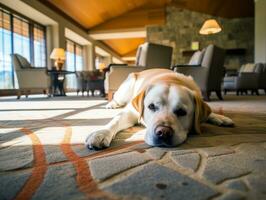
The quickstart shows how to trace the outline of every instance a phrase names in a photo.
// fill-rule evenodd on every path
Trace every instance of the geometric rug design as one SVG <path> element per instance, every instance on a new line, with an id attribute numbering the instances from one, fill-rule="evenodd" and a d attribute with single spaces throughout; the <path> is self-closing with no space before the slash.
<path id="1" fill-rule="evenodd" d="M 110 148 L 97 151 L 87 149 L 83 143 L 89 132 L 99 128 L 110 121 L 110 119 L 122 110 L 105 110 L 106 101 L 101 99 L 82 97 L 50 98 L 33 98 L 17 100 L 0 100 L 0 199 L 141 199 L 266 199 L 266 102 L 266 97 L 247 96 L 239 97 L 228 95 L 224 101 L 215 101 L 208 103 L 216 112 L 228 115 L 235 121 L 236 126 L 232 128 L 217 127 L 206 124 L 202 125 L 203 135 L 191 135 L 185 143 L 175 148 L 152 148 L 143 142 L 145 128 L 140 126 L 133 127 L 118 134 Z"/>

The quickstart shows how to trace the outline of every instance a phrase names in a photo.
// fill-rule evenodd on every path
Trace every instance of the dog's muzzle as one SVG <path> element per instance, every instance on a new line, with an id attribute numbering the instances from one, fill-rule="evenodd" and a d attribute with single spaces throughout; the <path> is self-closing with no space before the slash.
<path id="1" fill-rule="evenodd" d="M 174 132 L 172 128 L 168 126 L 160 125 L 156 127 L 154 131 L 154 135 L 155 143 L 159 145 L 167 145 L 165 146 L 171 145 L 172 135 L 173 137 Z"/>

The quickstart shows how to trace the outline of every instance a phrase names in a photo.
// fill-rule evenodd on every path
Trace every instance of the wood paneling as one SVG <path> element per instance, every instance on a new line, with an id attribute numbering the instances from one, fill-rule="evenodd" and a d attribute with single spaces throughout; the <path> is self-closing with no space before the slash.
<path id="1" fill-rule="evenodd" d="M 48 2 L 56 7 L 65 13 L 83 26 L 83 27 L 88 29 L 99 25 L 104 23 L 106 24 L 101 26 L 109 28 L 107 21 L 111 20 L 115 18 L 116 22 L 122 22 L 121 26 L 125 26 L 123 18 L 127 17 L 127 12 L 130 16 L 130 11 L 137 10 L 139 9 L 139 12 L 131 12 L 132 16 L 136 15 L 134 20 L 129 17 L 130 22 L 133 26 L 146 24 L 144 23 L 142 18 L 144 10 L 155 9 L 165 9 L 166 5 L 170 4 L 178 7 L 222 17 L 232 18 L 237 17 L 247 17 L 254 16 L 254 0 L 40 0 L 41 2 L 46 3 Z M 121 16 L 122 19 L 118 20 L 117 17 Z M 147 24 L 150 22 L 145 19 Z M 152 18 L 152 14 L 151 13 L 150 18 Z M 157 16 L 153 16 L 155 18 Z"/>
<path id="2" fill-rule="evenodd" d="M 145 42 L 145 38 L 132 38 L 128 39 L 117 39 L 107 40 L 103 40 L 103 42 L 111 48 L 122 56 L 129 56 L 129 53 L 131 53 L 130 56 L 135 56 L 136 52 L 136 50 L 140 44 L 142 44 Z"/>
<path id="3" fill-rule="evenodd" d="M 111 19 L 124 14 L 130 11 L 143 6 L 148 5 L 151 7 L 156 7 L 166 5 L 164 4 L 170 0 L 155 0 L 157 1 L 149 0 L 47 0 L 51 3 L 78 22 L 83 26 L 88 29 L 95 26 L 107 21 Z M 41 1 L 45 3 L 44 0 Z"/>
<path id="4" fill-rule="evenodd" d="M 144 8 L 140 9 L 137 9 L 124 14 L 121 16 L 111 19 L 106 22 L 92 28 L 91 30 L 94 31 L 116 29 L 122 29 L 137 28 L 144 27 L 148 25 L 158 25 L 165 24 L 166 15 L 165 10 L 164 8 L 142 9 Z"/>

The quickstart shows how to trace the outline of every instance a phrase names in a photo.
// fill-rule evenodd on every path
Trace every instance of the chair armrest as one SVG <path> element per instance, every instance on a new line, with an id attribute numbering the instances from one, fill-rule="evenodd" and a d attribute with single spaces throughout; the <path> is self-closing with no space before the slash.
<path id="1" fill-rule="evenodd" d="M 50 81 L 50 76 L 48 76 L 46 72 L 47 72 L 45 68 L 34 69 L 30 69 L 28 68 L 26 69 L 21 69 L 15 70 L 18 81 L 19 86 L 20 90 L 22 88 L 47 88 L 49 85 Z"/>
<path id="2" fill-rule="evenodd" d="M 138 72 L 142 71 L 146 69 L 145 67 L 129 66 L 114 66 L 116 67 L 111 66 L 110 70 L 111 71 L 106 73 L 106 83 L 105 83 L 107 90 L 109 90 L 116 91 L 124 80 L 128 77 L 129 74 L 134 72 Z"/>
<path id="3" fill-rule="evenodd" d="M 182 64 L 178 64 L 171 67 L 172 70 L 175 70 L 175 68 L 182 67 L 201 67 L 201 65 L 194 65 Z"/>
<path id="4" fill-rule="evenodd" d="M 207 82 L 208 68 L 206 67 L 176 67 L 174 71 L 180 73 L 181 73 L 187 76 L 191 76 L 201 89 L 204 90 L 206 86 Z"/>

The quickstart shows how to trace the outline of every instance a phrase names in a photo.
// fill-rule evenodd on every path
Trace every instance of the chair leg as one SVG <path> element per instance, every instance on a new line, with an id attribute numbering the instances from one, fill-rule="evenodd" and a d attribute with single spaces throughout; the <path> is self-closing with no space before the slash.
<path id="1" fill-rule="evenodd" d="M 18 91 L 17 94 L 17 99 L 20 99 L 21 97 L 21 91 Z"/>
<path id="2" fill-rule="evenodd" d="M 257 92 L 253 89 L 252 88 L 251 93 L 253 95 L 255 95 L 253 94 Z"/>
<path id="3" fill-rule="evenodd" d="M 257 88 L 255 91 L 255 92 L 257 96 L 259 96 L 259 92 Z"/>
<path id="4" fill-rule="evenodd" d="M 209 98 L 211 94 L 211 92 L 207 92 L 206 91 L 202 92 L 203 97 L 205 101 L 210 101 L 210 98 Z"/>
<path id="5" fill-rule="evenodd" d="M 79 94 L 80 90 L 78 88 L 77 91 L 77 97 Z"/>
<path id="6" fill-rule="evenodd" d="M 265 95 L 266 93 L 266 89 L 264 89 Z"/>
<path id="7" fill-rule="evenodd" d="M 26 98 L 28 98 L 29 94 L 30 94 L 30 90 L 27 90 L 25 93 Z"/>
<path id="8" fill-rule="evenodd" d="M 222 95 L 221 90 L 217 90 L 215 91 L 217 96 L 219 99 L 219 100 L 223 100 L 223 99 Z"/>
<path id="9" fill-rule="evenodd" d="M 244 90 L 244 92 L 247 96 L 248 94 L 247 90 Z"/>
<path id="10" fill-rule="evenodd" d="M 239 96 L 239 90 L 236 90 L 236 95 Z"/>
<path id="11" fill-rule="evenodd" d="M 227 90 L 225 88 L 224 90 L 224 95 L 228 94 L 227 93 Z"/>

